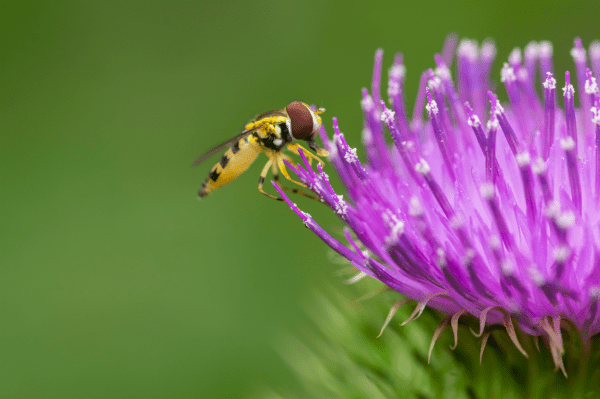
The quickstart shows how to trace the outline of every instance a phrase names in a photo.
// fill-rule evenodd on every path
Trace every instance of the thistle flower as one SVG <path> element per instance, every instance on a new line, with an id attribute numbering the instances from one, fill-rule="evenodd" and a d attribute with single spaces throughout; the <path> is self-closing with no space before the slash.
<path id="1" fill-rule="evenodd" d="M 570 323 L 579 332 L 584 346 L 589 348 L 591 337 L 600 332 L 600 155 L 600 95 L 595 76 L 600 75 L 600 42 L 593 42 L 589 49 L 592 69 L 587 68 L 588 58 L 579 38 L 571 52 L 574 59 L 577 91 L 568 70 L 558 88 L 552 64 L 552 45 L 547 42 L 527 44 L 524 53 L 515 48 L 501 70 L 500 80 L 510 101 L 500 104 L 489 75 L 496 52 L 494 42 L 461 41 L 456 52 L 456 81 L 452 79 L 450 69 L 458 40 L 450 35 L 441 55 L 435 55 L 435 68 L 423 72 L 412 118 L 406 112 L 403 90 L 405 71 L 402 54 L 396 55 L 388 77 L 388 103 L 381 100 L 380 87 L 383 51 L 376 52 L 371 91 L 362 90 L 366 163 L 360 161 L 333 118 L 333 141 L 322 127 L 321 134 L 326 149 L 331 153 L 330 160 L 347 190 L 347 199 L 335 192 L 320 164 L 315 171 L 302 153 L 303 164 L 288 165 L 308 187 L 319 195 L 347 226 L 345 233 L 349 246 L 340 243 L 286 197 L 278 186 L 274 186 L 306 226 L 359 270 L 355 281 L 369 275 L 418 303 L 413 313 L 403 324 L 418 317 L 427 306 L 448 315 L 435 330 L 429 353 L 444 328 L 450 323 L 456 340 L 459 318 L 478 318 L 482 354 L 493 326 L 502 326 L 521 353 L 528 357 L 517 336 L 515 328 L 548 344 L 556 369 L 564 371 L 562 330 Z M 385 129 L 390 133 L 394 145 L 386 144 Z M 383 327 L 390 321 L 400 302 L 393 307 Z M 579 93 L 580 108 L 575 108 L 575 93 Z M 423 107 L 427 112 L 427 119 L 422 121 Z"/>

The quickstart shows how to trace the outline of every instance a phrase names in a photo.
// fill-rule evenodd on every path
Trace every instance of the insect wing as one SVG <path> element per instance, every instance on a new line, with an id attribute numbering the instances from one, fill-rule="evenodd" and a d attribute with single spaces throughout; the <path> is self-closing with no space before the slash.
<path id="1" fill-rule="evenodd" d="M 192 163 L 192 166 L 196 166 L 200 164 L 213 155 L 219 152 L 223 149 L 229 146 L 237 141 L 243 137 L 251 133 L 257 129 L 250 129 L 244 131 L 232 138 L 216 146 L 199 157 Z"/>
<path id="2" fill-rule="evenodd" d="M 254 119 L 254 121 L 258 121 L 264 118 L 271 117 L 278 117 L 276 116 L 282 117 L 286 117 L 287 119 L 287 114 L 282 110 L 271 110 L 273 111 L 268 111 L 260 115 Z"/>

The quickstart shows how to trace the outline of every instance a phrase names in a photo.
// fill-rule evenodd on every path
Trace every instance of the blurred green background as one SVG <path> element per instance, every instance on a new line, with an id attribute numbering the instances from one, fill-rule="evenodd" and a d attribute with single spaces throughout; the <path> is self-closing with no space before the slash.
<path id="1" fill-rule="evenodd" d="M 309 294 L 325 284 L 341 285 L 336 265 L 327 260 L 327 250 L 285 205 L 259 195 L 256 186 L 264 155 L 241 178 L 198 203 L 195 194 L 218 156 L 198 168 L 189 167 L 193 159 L 212 146 L 232 136 L 254 115 L 298 99 L 327 108 L 323 124 L 331 131 L 331 116 L 337 116 L 352 145 L 359 145 L 361 125 L 360 88 L 370 85 L 374 51 L 384 47 L 386 70 L 397 50 L 405 53 L 408 104 L 411 109 L 421 71 L 432 66 L 448 32 L 480 40 L 493 36 L 499 48 L 493 77 L 514 46 L 524 47 L 530 40 L 553 40 L 557 72 L 573 66 L 569 54 L 575 35 L 586 44 L 600 37 L 598 3 L 498 2 L 403 2 L 305 1 L 222 2 L 118 1 L 88 2 L 72 1 L 32 2 L 0 3 L 0 259 L 0 397 L 13 398 L 199 398 L 242 398 L 271 389 L 293 389 L 295 378 L 278 353 L 281 337 L 302 327 L 308 318 L 303 309 Z M 330 231 L 339 231 L 341 224 L 323 206 L 300 197 L 293 199 Z"/>

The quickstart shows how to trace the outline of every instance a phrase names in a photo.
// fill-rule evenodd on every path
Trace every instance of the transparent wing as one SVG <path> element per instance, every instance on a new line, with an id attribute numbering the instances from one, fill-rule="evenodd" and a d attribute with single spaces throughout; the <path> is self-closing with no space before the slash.
<path id="1" fill-rule="evenodd" d="M 245 136 L 250 134 L 257 129 L 249 129 L 244 131 L 232 138 L 216 146 L 199 157 L 192 163 L 192 166 L 196 166 L 200 164 L 213 155 L 219 152 L 223 149 L 229 146 Z"/>

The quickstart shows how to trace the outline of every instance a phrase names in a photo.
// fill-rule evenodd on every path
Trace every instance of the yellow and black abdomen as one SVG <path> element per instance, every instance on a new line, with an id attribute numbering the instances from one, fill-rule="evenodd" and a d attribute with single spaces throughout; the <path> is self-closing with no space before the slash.
<path id="1" fill-rule="evenodd" d="M 250 134 L 244 137 L 239 140 L 227 150 L 220 160 L 211 170 L 208 177 L 204 182 L 199 192 L 199 197 L 201 198 L 207 195 L 212 191 L 230 182 L 247 170 L 249 166 L 253 163 L 257 156 L 263 151 L 262 147 L 254 136 Z"/>

